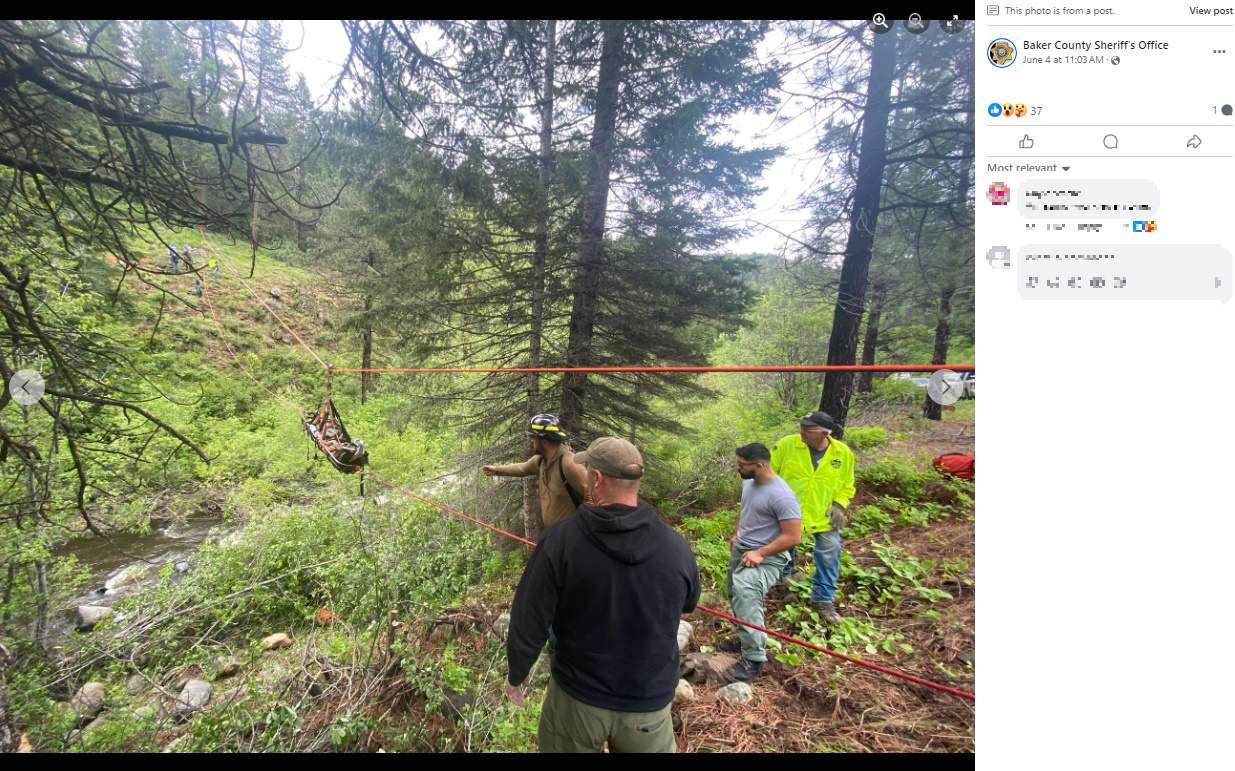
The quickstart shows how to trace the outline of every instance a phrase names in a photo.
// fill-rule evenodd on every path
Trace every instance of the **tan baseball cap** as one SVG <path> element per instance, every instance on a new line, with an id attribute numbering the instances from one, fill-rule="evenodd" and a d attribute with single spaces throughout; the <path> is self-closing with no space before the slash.
<path id="1" fill-rule="evenodd" d="M 595 439 L 585 451 L 575 454 L 574 461 L 579 464 L 587 464 L 589 468 L 598 470 L 610 477 L 632 480 L 641 478 L 644 471 L 641 454 L 633 444 L 621 438 L 609 436 Z"/>

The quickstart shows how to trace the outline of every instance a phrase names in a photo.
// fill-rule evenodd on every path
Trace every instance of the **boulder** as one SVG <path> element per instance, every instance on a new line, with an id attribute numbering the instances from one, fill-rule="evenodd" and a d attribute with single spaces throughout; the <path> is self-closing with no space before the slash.
<path id="1" fill-rule="evenodd" d="M 692 653 L 683 658 L 680 669 L 680 676 L 693 684 L 705 684 L 711 686 L 720 686 L 728 682 L 723 673 L 730 667 L 737 663 L 737 659 L 731 656 L 700 653 Z"/>
<path id="2" fill-rule="evenodd" d="M 274 299 L 278 300 L 282 299 L 282 290 L 278 287 L 272 287 L 269 289 L 269 293 Z"/>
<path id="3" fill-rule="evenodd" d="M 290 647 L 292 643 L 290 635 L 286 633 L 278 633 L 265 637 L 262 642 L 263 646 L 266 650 L 273 650 L 281 648 Z"/>
<path id="4" fill-rule="evenodd" d="M 680 679 L 675 691 L 672 705 L 677 706 L 686 703 L 693 702 L 696 698 L 693 687 L 686 679 Z"/>
<path id="5" fill-rule="evenodd" d="M 510 625 L 511 618 L 509 612 L 502 612 L 498 617 L 494 623 L 494 631 L 502 641 L 506 640 Z"/>
<path id="6" fill-rule="evenodd" d="M 718 700 L 725 701 L 736 704 L 744 704 L 754 700 L 754 694 L 753 690 L 749 684 L 744 682 L 736 682 L 725 686 L 716 692 L 716 696 Z"/>
<path id="7" fill-rule="evenodd" d="M 66 744 L 71 744 L 84 741 L 91 733 L 97 731 L 98 727 L 106 724 L 107 720 L 107 716 L 102 716 L 77 729 L 70 731 L 66 739 Z"/>
<path id="8" fill-rule="evenodd" d="M 684 620 L 680 620 L 677 635 L 677 640 L 679 648 L 679 652 L 685 652 L 686 647 L 688 646 L 692 638 L 693 633 L 693 629 L 692 625 Z"/>
<path id="9" fill-rule="evenodd" d="M 125 687 L 125 691 L 130 695 L 138 695 L 145 691 L 147 686 L 147 680 L 137 673 L 126 680 Z"/>
<path id="10" fill-rule="evenodd" d="M 79 631 L 87 631 L 91 629 L 100 621 L 113 615 L 113 609 L 105 606 L 84 605 L 77 607 L 77 613 L 78 617 L 76 626 Z"/>
<path id="11" fill-rule="evenodd" d="M 450 622 L 435 624 L 429 634 L 428 641 L 435 643 L 445 642 L 453 639 L 457 636 L 454 624 Z"/>
<path id="12" fill-rule="evenodd" d="M 216 660 L 216 668 L 215 679 L 217 680 L 233 676 L 240 671 L 240 662 L 234 658 L 225 658 L 221 657 Z"/>
<path id="13" fill-rule="evenodd" d="M 83 726 L 91 720 L 97 717 L 102 710 L 104 705 L 105 686 L 101 683 L 91 682 L 81 687 L 73 697 L 70 703 L 73 710 L 77 715 L 79 726 Z"/>
<path id="14" fill-rule="evenodd" d="M 176 703 L 176 713 L 178 718 L 185 719 L 190 715 L 203 709 L 209 701 L 213 689 L 209 682 L 199 679 L 194 679 L 187 682 L 177 698 Z"/>

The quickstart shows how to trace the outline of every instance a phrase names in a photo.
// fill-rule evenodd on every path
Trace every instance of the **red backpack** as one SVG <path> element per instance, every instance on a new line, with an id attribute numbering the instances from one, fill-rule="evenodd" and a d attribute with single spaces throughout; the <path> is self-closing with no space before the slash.
<path id="1" fill-rule="evenodd" d="M 933 467 L 938 473 L 962 479 L 975 479 L 975 454 L 947 453 L 934 458 L 932 462 Z"/>

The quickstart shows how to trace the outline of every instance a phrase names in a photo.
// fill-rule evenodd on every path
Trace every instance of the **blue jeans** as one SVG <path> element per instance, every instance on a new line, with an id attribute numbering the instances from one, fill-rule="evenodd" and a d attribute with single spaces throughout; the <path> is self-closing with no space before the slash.
<path id="1" fill-rule="evenodd" d="M 841 553 L 842 549 L 839 532 L 835 530 L 829 531 L 816 533 L 813 550 L 815 569 L 812 579 L 812 588 L 811 597 L 813 602 L 833 602 L 839 577 Z M 795 562 L 791 559 L 782 572 L 785 577 L 791 577 Z"/>

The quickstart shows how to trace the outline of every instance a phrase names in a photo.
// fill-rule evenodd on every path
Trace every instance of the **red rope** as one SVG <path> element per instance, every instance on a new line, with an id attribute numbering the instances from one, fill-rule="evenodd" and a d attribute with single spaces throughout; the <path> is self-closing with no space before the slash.
<path id="1" fill-rule="evenodd" d="M 899 678 L 903 679 L 973 701 L 977 698 L 974 694 L 945 686 L 852 657 L 751 623 L 746 622 L 719 611 L 700 605 L 698 609 L 718 617 L 762 632 L 776 638 L 797 644 L 831 656 Z"/>
<path id="2" fill-rule="evenodd" d="M 203 296 L 203 301 L 206 305 L 215 324 L 219 332 L 219 339 L 225 345 L 232 357 L 243 372 L 254 382 L 273 397 L 283 402 L 289 406 L 295 408 L 299 411 L 299 407 L 270 389 L 255 378 L 243 364 L 225 337 L 223 329 L 216 316 L 213 309 L 213 305 Z"/>
<path id="3" fill-rule="evenodd" d="M 384 480 L 369 471 L 356 467 L 359 472 L 365 476 L 373 478 L 380 483 L 386 486 L 399 491 L 415 499 L 462 518 L 531 547 L 535 547 L 536 543 L 493 526 L 436 502 L 413 493 L 405 489 Z"/>
<path id="4" fill-rule="evenodd" d="M 818 372 L 839 371 L 862 372 L 901 372 L 934 371 L 948 369 L 959 372 L 975 370 L 975 364 L 891 364 L 887 365 L 808 365 L 696 366 L 641 366 L 607 367 L 445 368 L 333 368 L 332 372 L 363 373 L 558 373 L 582 372 L 605 373 L 671 372 L 697 373 L 716 372 Z"/>

